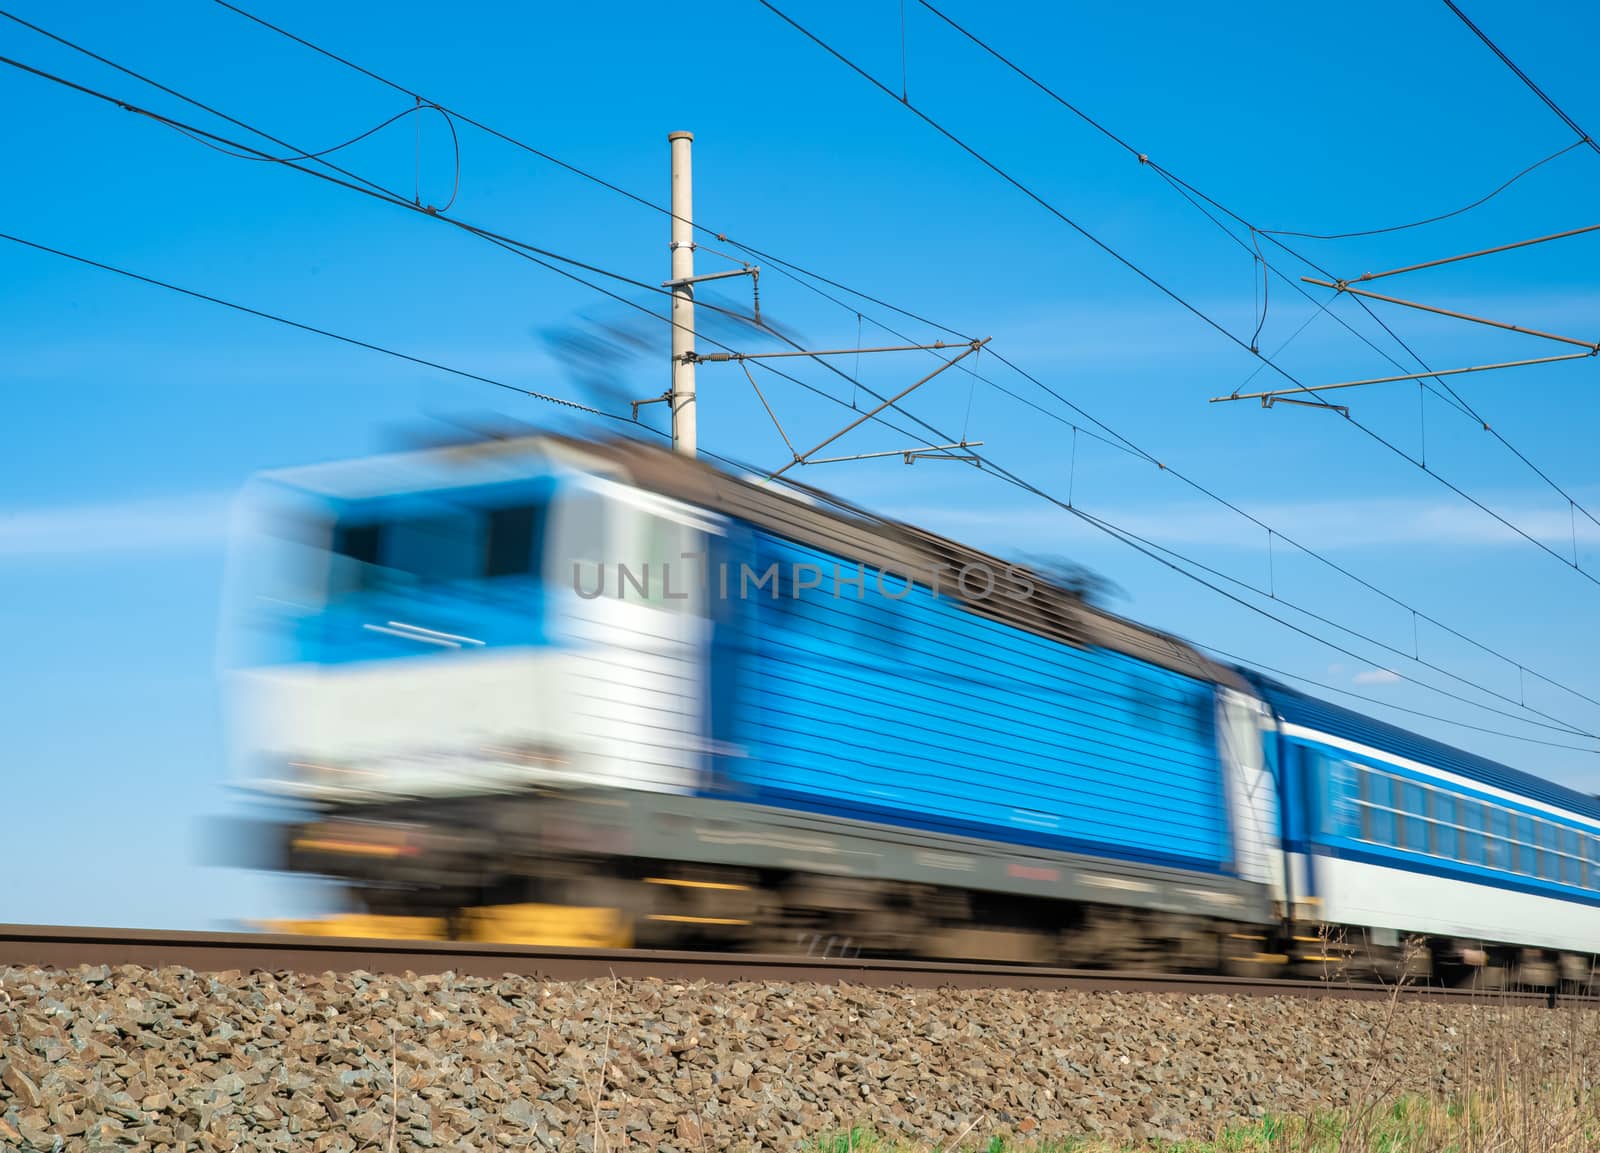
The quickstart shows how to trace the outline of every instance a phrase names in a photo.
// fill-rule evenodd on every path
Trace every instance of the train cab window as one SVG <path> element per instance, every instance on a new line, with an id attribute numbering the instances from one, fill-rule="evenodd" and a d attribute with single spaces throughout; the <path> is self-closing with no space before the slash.
<path id="1" fill-rule="evenodd" d="M 486 537 L 484 545 L 484 575 L 490 578 L 527 575 L 533 571 L 534 559 L 533 555 L 537 510 L 532 506 L 515 506 L 490 509 L 487 516 Z"/>
<path id="2" fill-rule="evenodd" d="M 1454 797 L 1439 793 L 1434 796 L 1436 845 L 1434 851 L 1438 856 L 1452 860 L 1457 859 L 1460 852 L 1461 842 L 1456 826 L 1458 822 L 1457 802 Z"/>
<path id="3" fill-rule="evenodd" d="M 331 543 L 333 560 L 330 577 L 330 593 L 336 597 L 378 587 L 381 582 L 381 566 L 386 540 L 386 525 L 379 523 L 341 523 L 334 526 Z"/>
<path id="4" fill-rule="evenodd" d="M 424 582 L 440 582 L 467 579 L 476 575 L 470 545 L 474 529 L 469 518 L 462 514 L 399 521 L 390 526 L 382 560 L 386 567 L 400 570 Z"/>
<path id="5" fill-rule="evenodd" d="M 338 525 L 334 530 L 332 547 L 335 554 L 366 564 L 375 564 L 379 562 L 383 528 L 381 524 Z"/>
<path id="6" fill-rule="evenodd" d="M 335 560 L 334 584 L 337 591 L 369 590 L 389 586 L 470 579 L 476 575 L 471 546 L 477 531 L 468 515 L 452 513 L 438 516 L 386 521 L 354 522 L 335 526 L 332 543 Z"/>

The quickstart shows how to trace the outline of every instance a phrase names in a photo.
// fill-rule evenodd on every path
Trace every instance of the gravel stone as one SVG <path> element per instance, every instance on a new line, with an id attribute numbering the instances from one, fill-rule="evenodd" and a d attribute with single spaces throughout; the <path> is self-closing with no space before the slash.
<path id="1" fill-rule="evenodd" d="M 1509 1049 L 1528 1071 L 1560 1073 L 1600 1043 L 1600 1013 L 1501 1005 L 986 990 L 906 990 L 770 983 L 712 984 L 651 980 L 560 983 L 437 975 L 218 973 L 102 966 L 75 970 L 0 968 L 0 1147 L 338 1153 L 409 1150 L 727 1153 L 748 1149 L 794 1150 L 830 1132 L 859 1127 L 918 1144 L 1098 1136 L 1115 1141 L 1178 1142 L 1269 1113 L 1301 1113 L 1347 1105 L 1374 1084 L 1443 1097 L 1488 1080 Z"/>

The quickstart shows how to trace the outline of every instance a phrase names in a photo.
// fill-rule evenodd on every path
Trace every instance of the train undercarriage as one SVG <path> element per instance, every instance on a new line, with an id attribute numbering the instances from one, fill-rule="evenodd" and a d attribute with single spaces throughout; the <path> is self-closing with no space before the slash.
<path id="1" fill-rule="evenodd" d="M 1422 937 L 1321 922 L 1315 900 L 1284 909 L 1258 888 L 1232 880 L 1042 852 L 1020 856 L 1014 849 L 748 805 L 666 795 L 607 792 L 347 806 L 287 827 L 277 866 L 341 880 L 357 912 L 316 922 L 275 922 L 261 927 L 290 932 L 596 948 L 655 948 L 852 958 L 897 958 L 1368 983 L 1374 981 L 1575 994 L 1600 993 L 1595 957 L 1492 942 Z"/>

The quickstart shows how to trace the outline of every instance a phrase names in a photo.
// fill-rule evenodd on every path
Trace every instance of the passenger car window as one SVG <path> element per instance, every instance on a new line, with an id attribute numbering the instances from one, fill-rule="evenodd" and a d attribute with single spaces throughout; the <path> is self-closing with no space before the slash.
<path id="1" fill-rule="evenodd" d="M 1440 856 L 1450 859 L 1457 859 L 1460 853 L 1461 841 L 1456 826 L 1458 819 L 1457 803 L 1454 797 L 1439 793 L 1434 798 L 1435 809 L 1437 845 L 1435 852 Z"/>
<path id="2" fill-rule="evenodd" d="M 1392 845 L 1396 843 L 1396 820 L 1392 810 L 1395 802 L 1393 783 L 1387 776 L 1369 772 L 1367 776 L 1369 781 L 1372 822 L 1371 838 L 1381 844 Z"/>
<path id="3" fill-rule="evenodd" d="M 1579 838 L 1576 830 L 1565 829 L 1561 831 L 1561 848 L 1562 854 L 1560 872 L 1563 883 L 1577 886 L 1581 881 L 1581 862 L 1578 858 L 1579 848 Z"/>
<path id="4" fill-rule="evenodd" d="M 1558 829 L 1548 822 L 1539 821 L 1539 844 L 1541 849 L 1539 867 L 1539 875 L 1541 879 L 1558 880 L 1560 876 L 1558 850 Z"/>
<path id="5" fill-rule="evenodd" d="M 1519 843 L 1517 847 L 1517 872 L 1529 876 L 1537 876 L 1537 850 L 1534 839 L 1534 821 L 1528 817 L 1517 817 L 1516 822 L 1516 838 Z"/>
<path id="6" fill-rule="evenodd" d="M 1490 810 L 1490 827 L 1491 837 L 1488 847 L 1488 863 L 1495 868 L 1509 870 L 1514 868 L 1515 858 L 1511 846 L 1508 842 L 1511 822 L 1510 815 L 1505 809 L 1495 806 Z"/>
<path id="7" fill-rule="evenodd" d="M 1480 802 L 1472 800 L 1465 800 L 1460 803 L 1462 817 L 1461 824 L 1466 831 L 1463 835 L 1463 848 L 1462 859 L 1469 864 L 1480 865 L 1486 864 L 1485 839 L 1483 831 L 1486 827 L 1485 806 Z"/>
<path id="8" fill-rule="evenodd" d="M 1426 852 L 1429 848 L 1429 824 L 1426 809 L 1426 794 L 1420 785 L 1407 783 L 1400 786 L 1401 798 L 1401 807 L 1404 811 L 1404 847 L 1416 851 Z"/>

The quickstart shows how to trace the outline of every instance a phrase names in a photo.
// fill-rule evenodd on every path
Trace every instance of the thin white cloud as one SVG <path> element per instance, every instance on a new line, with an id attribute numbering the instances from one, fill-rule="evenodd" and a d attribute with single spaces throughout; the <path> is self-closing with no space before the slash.
<path id="1" fill-rule="evenodd" d="M 1375 669 L 1359 672 L 1353 678 L 1353 683 L 1360 685 L 1373 685 L 1390 684 L 1399 682 L 1404 679 L 1398 674 L 1387 670 Z"/>
<path id="2" fill-rule="evenodd" d="M 29 508 L 17 511 L 0 510 L 0 557 L 33 557 L 181 551 L 218 545 L 226 535 L 231 494 L 203 492 L 125 501 Z"/>
<path id="3" fill-rule="evenodd" d="M 1251 506 L 1251 511 L 1264 522 L 1317 550 L 1352 549 L 1398 545 L 1485 548 L 1526 545 L 1526 539 L 1482 512 L 1462 504 L 1417 499 L 1377 498 Z M 1203 545 L 1266 552 L 1267 533 L 1218 505 L 1187 503 L 1121 508 L 1084 504 L 1085 510 L 1139 536 L 1172 546 Z M 1001 532 L 1018 544 L 1058 536 L 1070 517 L 1059 509 L 1039 505 L 1011 510 L 900 508 L 891 514 L 914 523 L 938 524 L 951 532 Z M 1580 548 L 1600 545 L 1600 526 L 1562 510 L 1532 503 L 1525 497 L 1505 496 L 1484 502 L 1532 537 L 1566 556 L 1575 539 Z"/>

